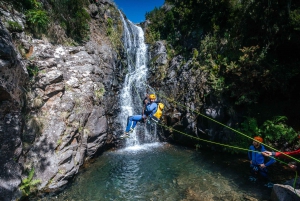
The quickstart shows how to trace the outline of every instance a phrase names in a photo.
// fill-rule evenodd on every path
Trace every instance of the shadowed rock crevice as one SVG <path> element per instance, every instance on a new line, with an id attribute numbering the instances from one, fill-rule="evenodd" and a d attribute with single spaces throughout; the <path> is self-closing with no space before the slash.
<path id="1" fill-rule="evenodd" d="M 0 102 L 5 101 L 11 100 L 9 99 L 11 98 L 9 93 L 5 90 L 4 89 L 1 85 L 0 88 Z"/>

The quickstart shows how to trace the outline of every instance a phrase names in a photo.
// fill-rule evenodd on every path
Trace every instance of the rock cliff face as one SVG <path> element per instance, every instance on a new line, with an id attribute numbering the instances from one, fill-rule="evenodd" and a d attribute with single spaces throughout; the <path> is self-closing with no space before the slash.
<path id="1" fill-rule="evenodd" d="M 22 143 L 21 139 L 22 129 L 22 117 L 21 110 L 24 99 L 22 98 L 23 87 L 28 76 L 21 59 L 20 55 L 16 50 L 9 32 L 0 21 L 0 162 L 0 200 L 10 200 L 12 192 L 16 190 L 21 181 L 22 165 L 17 161 L 22 153 Z"/>
<path id="2" fill-rule="evenodd" d="M 47 187 L 50 189 L 59 187 L 66 183 L 68 179 L 76 173 L 85 160 L 91 157 L 102 147 L 107 143 L 113 140 L 111 125 L 112 119 L 114 118 L 113 111 L 118 102 L 111 80 L 114 80 L 114 74 L 117 70 L 115 56 L 112 49 L 108 45 L 104 43 L 98 46 L 93 43 L 87 43 L 86 46 L 78 47 L 67 47 L 59 46 L 55 47 L 48 43 L 38 40 L 32 40 L 34 51 L 33 55 L 36 60 L 30 61 L 41 70 L 36 77 L 27 94 L 27 110 L 23 135 L 26 154 L 24 158 L 26 168 L 30 169 L 34 167 L 36 177 L 42 180 L 39 188 Z"/>
<path id="3" fill-rule="evenodd" d="M 194 145 L 200 142 L 188 137 L 174 132 L 174 129 L 185 133 L 189 135 L 226 143 L 234 134 L 226 128 L 202 116 L 205 115 L 212 119 L 234 128 L 239 119 L 239 112 L 234 112 L 226 101 L 213 95 L 208 96 L 204 94 L 210 94 L 210 85 L 207 79 L 208 76 L 206 72 L 200 69 L 192 58 L 187 61 L 180 55 L 170 58 L 168 56 L 167 49 L 163 41 L 157 41 L 150 49 L 150 67 L 149 80 L 151 80 L 150 85 L 155 88 L 159 97 L 166 105 L 164 115 L 164 124 L 170 128 L 164 127 L 162 133 L 167 140 L 173 140 L 188 145 Z"/>
<path id="4" fill-rule="evenodd" d="M 44 39 L 36 39 L 25 34 L 22 30 L 11 34 L 4 26 L 6 20 L 16 19 L 15 12 L 11 13 L 1 9 L 2 16 L 0 24 L 0 143 L 1 150 L 0 157 L 0 200 L 14 200 L 21 195 L 19 189 L 22 179 L 26 178 L 30 170 L 34 169 L 34 180 L 41 180 L 37 188 L 50 191 L 58 189 L 68 182 L 68 179 L 75 175 L 83 163 L 108 146 L 112 145 L 115 139 L 115 130 L 119 127 L 113 123 L 118 111 L 118 93 L 122 83 L 123 74 L 119 67 L 116 50 L 112 46 L 104 28 L 105 18 L 111 18 L 116 24 L 119 19 L 119 13 L 111 2 L 105 0 L 89 5 L 90 13 L 93 18 L 91 24 L 91 33 L 90 40 L 81 46 L 71 46 L 55 45 Z M 18 50 L 26 52 L 22 59 Z M 18 49 L 15 44 L 19 44 L 23 49 Z"/>

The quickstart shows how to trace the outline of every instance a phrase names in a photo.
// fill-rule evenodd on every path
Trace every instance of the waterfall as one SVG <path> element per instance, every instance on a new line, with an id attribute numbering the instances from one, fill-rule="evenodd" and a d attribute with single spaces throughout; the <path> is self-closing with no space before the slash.
<path id="1" fill-rule="evenodd" d="M 130 20 L 125 20 L 121 12 L 119 10 L 124 29 L 123 36 L 124 51 L 126 51 L 127 67 L 128 71 L 121 92 L 120 99 L 121 113 L 119 116 L 119 120 L 122 125 L 123 133 L 124 133 L 126 126 L 128 117 L 133 115 L 142 114 L 143 106 L 142 102 L 146 94 L 146 90 L 145 83 L 148 83 L 146 78 L 147 74 L 147 46 L 144 41 L 144 33 L 141 27 L 134 25 Z M 158 141 L 156 133 L 156 125 L 147 125 L 142 123 L 138 123 L 134 131 L 130 134 L 130 138 L 126 138 L 126 146 L 131 146 L 138 145 L 144 142 L 154 142 Z"/>

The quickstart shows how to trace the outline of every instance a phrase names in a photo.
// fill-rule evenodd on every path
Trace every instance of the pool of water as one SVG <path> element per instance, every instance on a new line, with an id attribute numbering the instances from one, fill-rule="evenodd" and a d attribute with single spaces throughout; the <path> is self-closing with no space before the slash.
<path id="1" fill-rule="evenodd" d="M 213 200 L 268 200 L 270 197 L 271 190 L 265 187 L 251 183 L 248 179 L 248 164 L 245 157 L 245 161 L 232 156 L 217 154 L 213 152 L 200 152 L 192 149 L 175 146 L 163 143 L 152 143 L 106 152 L 87 168 L 83 170 L 76 176 L 68 187 L 61 193 L 55 196 L 44 197 L 42 200 L 57 200 L 80 201 L 78 200 L 121 201 L 127 200 L 134 201 L 170 201 Z"/>

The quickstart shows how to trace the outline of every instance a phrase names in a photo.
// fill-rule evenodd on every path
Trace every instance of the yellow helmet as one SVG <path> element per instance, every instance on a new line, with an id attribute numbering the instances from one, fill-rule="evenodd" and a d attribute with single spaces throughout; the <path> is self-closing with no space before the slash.
<path id="1" fill-rule="evenodd" d="M 150 94 L 149 97 L 151 99 L 156 99 L 156 98 L 155 94 Z"/>

